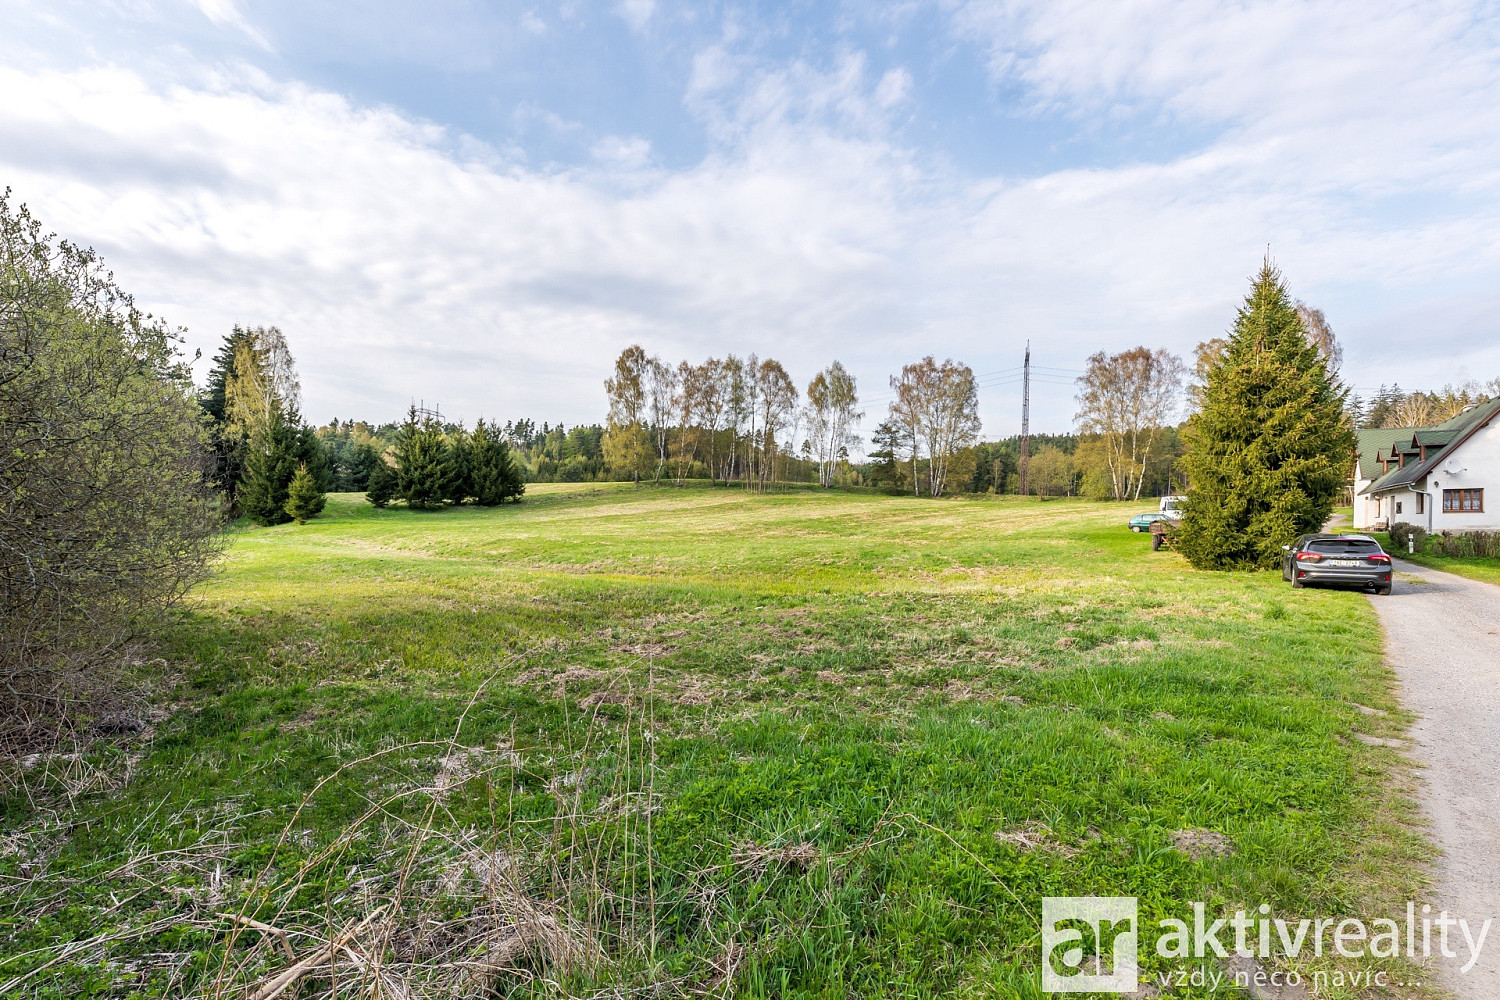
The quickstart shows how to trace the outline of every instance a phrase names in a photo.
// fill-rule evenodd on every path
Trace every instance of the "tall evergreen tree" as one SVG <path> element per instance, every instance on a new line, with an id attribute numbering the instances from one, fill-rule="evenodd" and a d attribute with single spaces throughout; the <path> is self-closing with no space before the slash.
<path id="1" fill-rule="evenodd" d="M 472 477 L 472 458 L 473 450 L 470 434 L 460 425 L 452 430 L 447 436 L 447 499 L 455 504 L 461 504 L 475 495 Z"/>
<path id="2" fill-rule="evenodd" d="M 524 491 L 525 487 L 521 472 L 500 430 L 480 419 L 469 438 L 469 478 L 472 490 L 471 494 L 479 505 L 492 506 L 511 500 L 518 500 Z"/>
<path id="3" fill-rule="evenodd" d="M 297 457 L 299 465 L 305 465 L 317 485 L 320 492 L 327 492 L 332 484 L 332 469 L 328 457 L 328 450 L 318 436 L 315 428 L 302 423 L 299 413 L 291 413 L 292 423 L 296 425 Z"/>
<path id="4" fill-rule="evenodd" d="M 440 505 L 450 496 L 452 468 L 449 457 L 449 447 L 439 422 L 429 414 L 421 414 L 413 404 L 407 418 L 398 432 L 395 453 L 399 495 L 414 509 Z"/>
<path id="5" fill-rule="evenodd" d="M 317 516 L 323 511 L 326 503 L 326 496 L 306 464 L 299 465 L 288 488 L 288 498 L 284 509 L 299 525 Z"/>
<path id="6" fill-rule="evenodd" d="M 368 477 L 366 496 L 366 500 L 378 508 L 383 508 L 399 495 L 399 481 L 396 471 L 381 457 L 377 455 Z"/>
<path id="7" fill-rule="evenodd" d="M 239 508 L 243 514 L 264 525 L 284 523 L 291 518 L 285 509 L 292 480 L 302 462 L 302 451 L 297 428 L 276 408 L 266 428 L 247 443 L 243 474 L 238 495 Z"/>
<path id="8" fill-rule="evenodd" d="M 1355 440 L 1344 409 L 1348 391 L 1335 377 L 1326 358 L 1308 338 L 1281 275 L 1267 257 L 1239 311 L 1225 352 L 1206 374 L 1201 409 L 1187 426 L 1188 451 L 1182 462 L 1190 485 L 1177 547 L 1199 569 L 1270 568 L 1278 564 L 1282 545 L 1324 525 L 1346 480 Z"/>
<path id="9" fill-rule="evenodd" d="M 871 437 L 872 450 L 868 454 L 869 463 L 868 474 L 872 485 L 898 487 L 901 482 L 901 470 L 899 466 L 898 450 L 900 446 L 901 432 L 894 422 L 888 419 L 881 422 L 876 428 Z"/>
<path id="10" fill-rule="evenodd" d="M 249 344 L 249 333 L 236 325 L 230 333 L 224 336 L 220 347 L 213 357 L 208 375 L 203 388 L 198 395 L 199 404 L 214 422 L 223 422 L 226 418 L 226 386 L 233 374 L 236 354 L 241 344 Z"/>
<path id="11" fill-rule="evenodd" d="M 237 326 L 226 336 L 212 360 L 206 383 L 198 395 L 199 404 L 209 419 L 213 463 L 212 480 L 225 493 L 230 509 L 234 507 L 244 459 L 244 434 L 230 427 L 226 407 L 226 386 L 233 375 L 236 356 L 242 346 L 251 346 L 250 334 Z"/>

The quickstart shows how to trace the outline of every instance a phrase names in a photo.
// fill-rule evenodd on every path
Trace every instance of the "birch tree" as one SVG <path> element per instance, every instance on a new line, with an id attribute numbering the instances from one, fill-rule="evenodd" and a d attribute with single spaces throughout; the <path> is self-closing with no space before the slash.
<path id="1" fill-rule="evenodd" d="M 745 446 L 744 463 L 744 479 L 748 491 L 757 475 L 759 443 L 757 434 L 760 396 L 760 363 L 755 353 L 750 353 L 744 361 L 742 371 L 743 393 L 743 404 L 745 408 L 744 442 Z"/>
<path id="2" fill-rule="evenodd" d="M 717 474 L 717 440 L 726 407 L 726 388 L 723 373 L 723 361 L 709 357 L 698 369 L 697 376 L 700 395 L 699 418 L 707 444 L 707 466 L 711 485 Z"/>
<path id="3" fill-rule="evenodd" d="M 645 385 L 650 428 L 657 455 L 657 463 L 654 480 L 658 484 L 668 456 L 669 430 L 673 415 L 677 386 L 677 374 L 675 369 L 653 356 L 647 360 L 645 368 Z"/>
<path id="4" fill-rule="evenodd" d="M 972 368 L 947 359 L 937 368 L 922 426 L 929 457 L 929 489 L 932 496 L 940 496 L 945 492 L 950 463 L 957 453 L 977 440 L 981 425 L 978 413 L 978 396 Z M 930 365 L 932 361 L 930 356 L 926 361 Z"/>
<path id="5" fill-rule="evenodd" d="M 639 482 L 643 461 L 648 444 L 645 423 L 647 412 L 646 374 L 649 360 L 640 345 L 632 345 L 621 352 L 615 363 L 614 374 L 604 382 L 609 405 L 606 430 L 602 444 L 606 464 L 618 471 L 628 471 L 633 481 Z"/>
<path id="6" fill-rule="evenodd" d="M 698 434 L 700 430 L 703 389 L 702 381 L 703 373 L 702 369 L 684 360 L 678 366 L 675 379 L 674 410 L 678 430 L 676 451 L 677 479 L 682 481 L 690 471 L 696 456 Z"/>
<path id="7" fill-rule="evenodd" d="M 725 402 L 725 413 L 724 420 L 727 433 L 726 461 L 724 478 L 727 483 L 734 478 L 739 462 L 743 461 L 741 453 L 742 432 L 747 422 L 748 401 L 744 362 L 734 354 L 726 355 L 721 370 L 721 378 Z"/>
<path id="8" fill-rule="evenodd" d="M 897 395 L 890 407 L 891 420 L 901 428 L 909 444 L 914 494 L 921 495 L 921 480 L 918 474 L 919 457 L 924 451 L 927 459 L 927 484 L 930 497 L 941 496 L 946 490 L 949 467 L 954 455 L 977 440 L 981 425 L 978 413 L 977 387 L 970 366 L 947 359 L 939 365 L 929 356 L 916 363 L 904 366 L 900 377 L 892 377 L 890 385 Z"/>
<path id="9" fill-rule="evenodd" d="M 1162 348 L 1155 351 L 1140 347 L 1113 356 L 1100 351 L 1088 359 L 1085 374 L 1079 378 L 1077 424 L 1082 432 L 1098 435 L 1105 449 L 1106 462 L 1113 499 L 1139 499 L 1149 456 L 1163 427 L 1177 414 L 1181 401 L 1185 367 L 1181 359 Z"/>
<path id="10" fill-rule="evenodd" d="M 1342 363 L 1343 351 L 1323 311 L 1297 299 L 1294 309 L 1298 317 L 1302 321 L 1308 341 L 1315 346 L 1331 371 L 1337 372 Z"/>
<path id="11" fill-rule="evenodd" d="M 834 472 L 840 459 L 855 440 L 851 429 L 864 414 L 857 410 L 858 398 L 856 381 L 837 360 L 827 369 L 817 374 L 807 388 L 809 407 L 809 432 L 814 454 L 819 467 L 819 483 L 826 488 L 833 485 Z"/>
<path id="12" fill-rule="evenodd" d="M 921 481 L 918 475 L 918 464 L 920 456 L 921 422 L 925 398 L 928 393 L 931 369 L 935 367 L 930 356 L 923 362 L 904 366 L 900 375 L 890 377 L 890 387 L 897 395 L 889 406 L 890 421 L 899 432 L 899 438 L 908 454 L 914 496 L 921 496 Z"/>
<path id="13" fill-rule="evenodd" d="M 773 359 L 767 359 L 758 366 L 756 381 L 759 401 L 760 439 L 759 482 L 763 488 L 766 481 L 775 481 L 775 461 L 778 450 L 778 435 L 786 428 L 797 406 L 798 394 L 794 383 L 781 364 Z"/>
<path id="14" fill-rule="evenodd" d="M 235 355 L 233 369 L 224 383 L 225 417 L 230 430 L 249 441 L 264 440 L 275 419 L 276 411 L 290 422 L 298 422 L 300 411 L 300 385 L 295 368 L 295 363 L 284 335 L 276 326 L 244 329 L 235 327 Z"/>

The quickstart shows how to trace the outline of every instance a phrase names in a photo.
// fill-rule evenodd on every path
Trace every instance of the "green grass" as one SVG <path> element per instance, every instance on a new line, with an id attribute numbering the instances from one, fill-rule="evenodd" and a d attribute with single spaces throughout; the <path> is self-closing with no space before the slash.
<path id="1" fill-rule="evenodd" d="M 1401 726 L 1371 609 L 1358 593 L 1287 590 L 1275 574 L 1201 574 L 1122 527 L 1122 508 L 1071 501 L 948 500 L 801 491 L 770 494 L 607 485 L 529 488 L 526 503 L 495 509 L 375 510 L 352 496 L 331 496 L 325 516 L 306 525 L 237 531 L 219 573 L 190 600 L 173 632 L 141 667 L 164 713 L 149 736 L 99 743 L 82 759 L 33 763 L 0 808 L 0 981 L 80 948 L 26 983 L 40 996 L 169 995 L 255 981 L 287 964 L 267 936 L 229 933 L 231 910 L 311 933 L 349 925 L 384 903 L 385 961 L 431 995 L 566 996 L 656 983 L 668 995 L 733 989 L 747 997 L 1038 997 L 1039 909 L 1043 895 L 1139 895 L 1144 919 L 1185 914 L 1192 899 L 1227 908 L 1270 902 L 1279 915 L 1376 914 L 1419 891 L 1423 842 L 1410 831 L 1406 776 L 1394 754 L 1352 738 Z M 1173 832 L 1196 827 L 1227 835 L 1233 852 L 1193 859 L 1174 848 Z M 487 950 L 498 969 L 452 971 Z M 93 935 L 140 935 L 83 949 Z"/>

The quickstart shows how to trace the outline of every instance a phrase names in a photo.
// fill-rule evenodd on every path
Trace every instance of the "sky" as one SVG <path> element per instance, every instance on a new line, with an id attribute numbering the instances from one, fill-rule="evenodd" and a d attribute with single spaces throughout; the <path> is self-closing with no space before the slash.
<path id="1" fill-rule="evenodd" d="M 1296 296 L 1323 310 L 1345 349 L 1345 381 L 1363 394 L 1386 382 L 1424 389 L 1500 373 L 1500 5 L 1416 0 L 888 0 L 874 3 L 472 2 L 465 0 L 0 0 L 0 183 L 59 234 L 96 248 L 138 303 L 186 329 L 187 347 L 209 357 L 233 324 L 280 326 L 299 362 L 306 418 L 394 419 L 415 399 L 458 419 L 602 422 L 604 382 L 619 351 L 634 342 L 670 361 L 752 353 L 780 359 L 800 385 L 837 358 L 859 378 L 867 432 L 886 411 L 889 376 L 926 354 L 965 362 L 978 374 L 985 436 L 1003 438 L 1020 429 L 1019 365 L 1029 339 L 1034 363 L 1032 430 L 1062 432 L 1073 427 L 1075 379 L 1092 353 L 1162 346 L 1181 354 L 1225 331 L 1268 250 Z"/>

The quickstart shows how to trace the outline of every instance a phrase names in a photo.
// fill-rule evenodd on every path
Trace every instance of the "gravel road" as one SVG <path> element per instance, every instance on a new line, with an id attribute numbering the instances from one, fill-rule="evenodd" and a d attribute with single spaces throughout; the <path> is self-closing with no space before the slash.
<path id="1" fill-rule="evenodd" d="M 1431 835 L 1445 852 L 1436 865 L 1433 906 L 1469 920 L 1476 932 L 1486 918 L 1496 918 L 1477 964 L 1466 975 L 1458 973 L 1463 961 L 1438 962 L 1436 977 L 1462 1000 L 1496 1000 L 1500 997 L 1500 587 L 1398 561 L 1393 595 L 1370 597 L 1386 632 L 1388 657 L 1399 677 L 1401 701 L 1419 717 L 1410 731 L 1412 756 L 1423 768 L 1422 803 L 1431 821 Z M 1460 934 L 1457 952 L 1468 955 Z"/>

